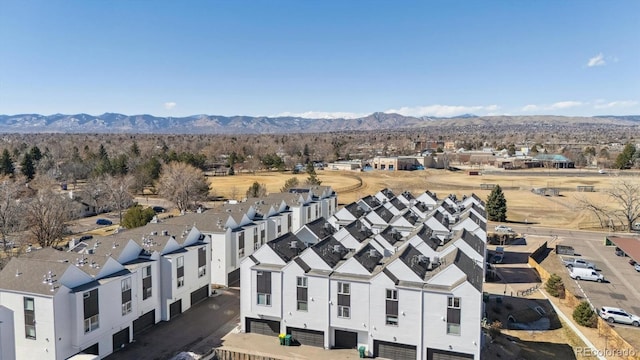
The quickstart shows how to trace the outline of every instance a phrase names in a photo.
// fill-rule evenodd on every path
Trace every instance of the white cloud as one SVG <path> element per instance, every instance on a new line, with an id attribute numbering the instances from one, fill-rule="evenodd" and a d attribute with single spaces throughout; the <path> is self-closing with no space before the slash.
<path id="1" fill-rule="evenodd" d="M 418 117 L 425 116 L 448 117 L 470 113 L 478 115 L 485 115 L 489 113 L 495 114 L 500 107 L 496 105 L 468 106 L 452 105 L 430 105 L 426 106 L 408 107 L 403 107 L 396 109 L 389 109 L 384 112 L 389 113 L 397 113 L 406 116 L 413 116 Z"/>
<path id="2" fill-rule="evenodd" d="M 600 101 L 596 104 L 594 106 L 595 109 L 606 109 L 615 108 L 626 107 L 630 107 L 634 106 L 638 104 L 638 101 L 628 100 L 624 100 L 620 101 L 604 102 Z"/>
<path id="3" fill-rule="evenodd" d="M 583 103 L 579 101 L 560 101 L 562 102 L 557 102 L 551 105 L 548 109 L 554 109 L 552 110 L 560 109 L 564 109 L 581 106 L 583 105 Z"/>
<path id="4" fill-rule="evenodd" d="M 271 116 L 276 117 L 295 117 L 315 119 L 337 119 L 341 118 L 348 119 L 358 118 L 367 116 L 368 114 L 363 113 L 341 112 L 330 112 L 310 111 L 298 113 L 290 112 L 282 112 Z"/>
<path id="5" fill-rule="evenodd" d="M 528 104 L 522 108 L 522 111 L 527 112 L 535 111 L 539 109 L 540 108 L 536 105 L 532 104 Z"/>
<path id="6" fill-rule="evenodd" d="M 606 63 L 603 53 L 599 53 L 599 54 L 593 57 L 588 60 L 587 67 L 604 66 Z"/>
<path id="7" fill-rule="evenodd" d="M 164 104 L 164 108 L 167 110 L 171 110 L 175 108 L 177 104 L 175 103 L 177 102 L 165 102 Z"/>

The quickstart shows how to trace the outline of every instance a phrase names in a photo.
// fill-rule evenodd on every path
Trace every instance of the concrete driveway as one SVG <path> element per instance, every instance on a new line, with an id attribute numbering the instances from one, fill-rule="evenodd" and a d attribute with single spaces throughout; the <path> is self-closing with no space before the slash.
<path id="1" fill-rule="evenodd" d="M 217 290 L 220 294 L 206 299 L 172 320 L 167 322 L 161 322 L 138 336 L 134 341 L 123 349 L 105 358 L 112 360 L 126 359 L 147 360 L 158 360 L 169 359 L 183 351 L 189 351 L 199 354 L 204 354 L 215 346 L 220 346 L 222 338 L 239 324 L 239 289 Z"/>

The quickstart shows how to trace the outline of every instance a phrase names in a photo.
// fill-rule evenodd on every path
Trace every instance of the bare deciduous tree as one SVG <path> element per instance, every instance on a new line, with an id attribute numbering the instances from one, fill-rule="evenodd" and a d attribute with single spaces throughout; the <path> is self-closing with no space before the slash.
<path id="1" fill-rule="evenodd" d="M 54 192 L 50 189 L 45 188 L 40 190 L 35 197 L 25 201 L 24 208 L 25 209 L 24 218 L 34 241 L 38 243 L 43 247 L 49 247 L 55 245 L 57 241 L 61 240 L 66 230 L 67 224 L 65 223 L 73 217 L 74 208 L 70 199 L 64 194 Z"/>
<path id="2" fill-rule="evenodd" d="M 195 208 L 195 204 L 199 201 L 205 200 L 209 192 L 209 186 L 203 172 L 199 169 L 185 163 L 176 162 L 172 162 L 164 167 L 158 183 L 158 187 L 160 195 L 169 200 L 175 203 L 179 211 L 187 210 L 191 207 Z"/>
<path id="3" fill-rule="evenodd" d="M 132 191 L 135 181 L 134 177 L 130 175 L 125 175 L 123 176 L 105 176 L 102 180 L 109 204 L 118 212 L 120 224 L 122 221 L 123 211 L 131 206 L 133 197 L 132 195 Z"/>
<path id="4" fill-rule="evenodd" d="M 613 226 L 617 223 L 628 230 L 632 230 L 634 223 L 640 219 L 640 182 L 629 179 L 625 179 L 614 183 L 612 187 L 603 191 L 608 195 L 610 201 L 605 203 L 600 203 L 584 198 L 578 199 L 580 206 L 594 214 L 597 217 L 601 227 Z"/>
<path id="5" fill-rule="evenodd" d="M 21 217 L 20 213 L 21 209 L 21 204 L 19 200 L 20 188 L 25 186 L 22 183 L 6 177 L 0 181 L 0 234 L 3 246 L 6 250 L 7 246 L 7 240 L 10 234 L 11 234 L 20 228 L 20 223 Z"/>

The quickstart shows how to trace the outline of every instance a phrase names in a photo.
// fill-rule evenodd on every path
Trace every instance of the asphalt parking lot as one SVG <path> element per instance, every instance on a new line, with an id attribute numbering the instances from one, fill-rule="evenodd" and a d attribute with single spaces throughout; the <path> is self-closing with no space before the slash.
<path id="1" fill-rule="evenodd" d="M 558 239 L 562 245 L 571 245 L 580 257 L 595 264 L 597 268 L 604 276 L 606 281 L 602 283 L 573 280 L 568 275 L 568 270 L 564 270 L 565 286 L 575 294 L 585 296 L 596 309 L 605 306 L 621 308 L 633 314 L 640 315 L 640 292 L 637 285 L 640 284 L 640 274 L 628 263 L 629 257 L 615 256 L 615 246 L 604 246 L 605 233 L 598 236 L 582 236 L 578 233 L 571 237 L 566 236 Z M 572 256 L 564 256 L 566 260 Z M 627 326 L 621 324 L 615 326 Z M 557 262 L 561 261 L 559 256 Z"/>

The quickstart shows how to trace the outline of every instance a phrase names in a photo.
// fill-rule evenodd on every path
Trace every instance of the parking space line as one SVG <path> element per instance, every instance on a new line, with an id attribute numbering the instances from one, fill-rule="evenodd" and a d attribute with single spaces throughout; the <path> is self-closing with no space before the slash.
<path id="1" fill-rule="evenodd" d="M 613 272 L 618 279 L 623 283 L 627 290 L 631 292 L 636 298 L 636 303 L 640 301 L 640 294 L 635 288 L 632 284 L 630 284 L 626 277 L 621 274 L 614 265 L 611 264 L 607 259 L 600 255 L 599 258 L 601 260 L 607 265 L 611 272 Z M 587 242 L 588 246 L 598 255 L 602 250 L 597 249 L 592 242 Z"/>

